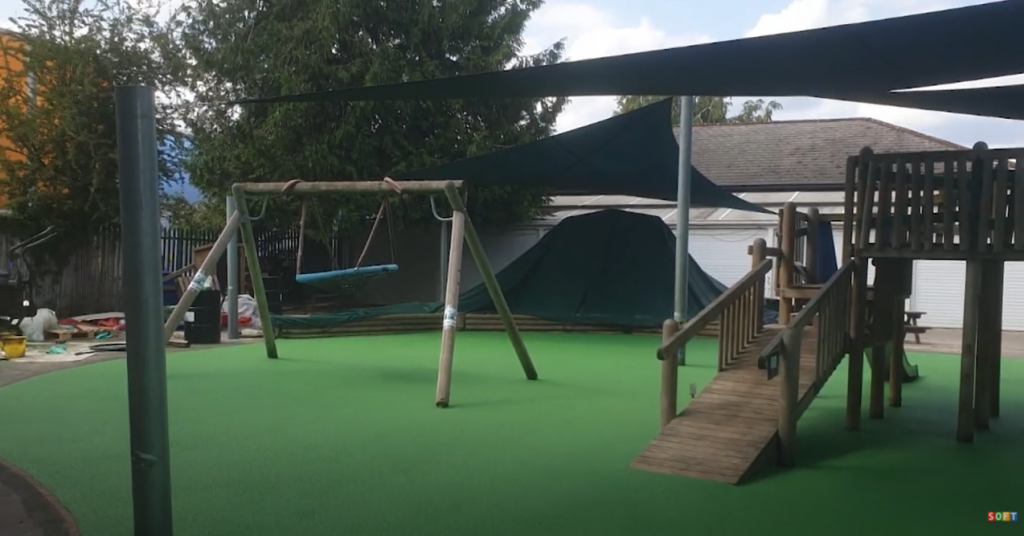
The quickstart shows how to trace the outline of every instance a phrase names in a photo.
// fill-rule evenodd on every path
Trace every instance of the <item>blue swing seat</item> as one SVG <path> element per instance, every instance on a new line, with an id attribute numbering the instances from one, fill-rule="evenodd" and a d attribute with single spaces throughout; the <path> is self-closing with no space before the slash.
<path id="1" fill-rule="evenodd" d="M 345 286 L 358 280 L 364 280 L 397 272 L 399 267 L 393 264 L 357 267 L 339 270 L 301 274 L 296 275 L 296 282 L 329 290 Z"/>

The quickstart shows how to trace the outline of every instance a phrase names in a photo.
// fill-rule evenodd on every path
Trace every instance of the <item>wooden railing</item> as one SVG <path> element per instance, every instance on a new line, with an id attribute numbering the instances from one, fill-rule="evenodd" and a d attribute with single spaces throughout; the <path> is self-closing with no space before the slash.
<path id="1" fill-rule="evenodd" d="M 857 230 L 853 238 L 858 249 L 871 256 L 912 256 L 918 258 L 965 258 L 973 254 L 1024 257 L 1024 174 L 1016 171 L 1017 162 L 1024 162 L 1024 149 L 1004 149 L 990 150 L 980 142 L 973 150 L 883 154 L 874 154 L 868 148 L 848 161 L 847 210 L 855 209 Z M 852 223 L 852 213 L 846 223 Z"/>
<path id="2" fill-rule="evenodd" d="M 656 354 L 661 362 L 661 422 L 662 428 L 677 416 L 678 368 L 677 356 L 681 348 L 715 320 L 720 320 L 718 370 L 725 370 L 750 343 L 764 327 L 764 311 L 765 279 L 772 269 L 773 261 L 765 258 L 767 248 L 763 238 L 755 242 L 752 252 L 754 266 L 751 271 L 682 326 L 678 326 L 674 320 L 666 320 L 663 326 L 663 341 Z"/>
<path id="3" fill-rule="evenodd" d="M 780 376 L 779 432 L 780 438 L 780 463 L 787 465 L 792 463 L 796 421 L 834 371 L 848 350 L 848 332 L 850 324 L 851 302 L 855 261 L 850 259 L 836 272 L 822 288 L 766 347 L 759 356 L 759 364 L 766 369 L 769 380 Z M 817 343 L 811 393 L 801 401 L 800 397 L 800 380 L 801 352 L 805 330 L 815 320 Z"/>

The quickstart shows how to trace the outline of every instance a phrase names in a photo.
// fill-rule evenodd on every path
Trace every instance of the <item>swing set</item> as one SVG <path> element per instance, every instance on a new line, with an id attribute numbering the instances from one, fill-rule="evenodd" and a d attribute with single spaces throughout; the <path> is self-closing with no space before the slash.
<path id="1" fill-rule="evenodd" d="M 382 200 L 365 243 L 355 265 L 351 268 L 339 269 L 335 252 L 329 243 L 325 243 L 332 265 L 331 271 L 303 273 L 302 267 L 305 239 L 305 228 L 307 209 L 307 199 L 303 197 L 300 212 L 299 241 L 296 256 L 296 282 L 316 288 L 326 292 L 339 292 L 352 291 L 376 278 L 398 272 L 399 268 L 396 262 L 393 225 L 389 198 L 385 195 Z M 389 243 L 390 263 L 377 265 L 362 266 L 382 220 L 386 221 Z M 328 237 L 321 213 L 315 199 L 310 199 L 313 213 L 322 234 Z M 382 182 L 396 193 L 402 194 L 402 187 L 391 178 L 385 178 Z M 302 181 L 294 180 L 287 183 L 281 193 L 288 193 L 291 189 Z"/>
<path id="2" fill-rule="evenodd" d="M 449 407 L 457 319 L 463 246 L 467 244 L 527 379 L 536 380 L 538 376 L 476 231 L 467 213 L 465 204 L 459 192 L 461 181 L 396 181 L 386 178 L 381 181 L 339 182 L 308 182 L 293 180 L 286 183 L 238 183 L 231 187 L 236 209 L 228 219 L 224 228 L 165 324 L 165 335 L 167 339 L 192 303 L 208 274 L 212 272 L 233 237 L 240 230 L 254 295 L 256 299 L 267 357 L 274 360 L 279 357 L 275 333 L 263 282 L 252 222 L 262 216 L 267 206 L 265 202 L 261 214 L 255 218 L 250 217 L 246 196 L 265 197 L 279 195 L 313 196 L 326 193 L 377 194 L 384 196 L 363 251 L 354 267 L 307 274 L 301 273 L 302 244 L 301 239 L 296 261 L 297 282 L 322 288 L 334 289 L 370 278 L 397 272 L 398 267 L 394 262 L 394 243 L 388 194 L 444 194 L 452 208 L 452 217 L 443 219 L 450 222 L 450 243 L 444 308 L 442 318 L 438 376 L 435 403 L 438 408 Z M 392 264 L 361 266 L 381 220 L 387 220 L 391 242 Z M 304 232 L 305 206 L 303 202 L 300 226 Z M 432 210 L 437 218 L 437 212 L 432 199 Z"/>

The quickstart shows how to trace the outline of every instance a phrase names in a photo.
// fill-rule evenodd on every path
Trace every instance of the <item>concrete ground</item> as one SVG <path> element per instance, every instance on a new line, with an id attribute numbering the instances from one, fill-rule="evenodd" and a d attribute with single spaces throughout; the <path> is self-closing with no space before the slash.
<path id="1" fill-rule="evenodd" d="M 950 354 L 959 354 L 961 349 L 962 329 L 932 329 L 921 336 L 921 344 L 915 344 L 913 335 L 907 335 L 905 349 L 909 352 L 920 352 Z M 1024 358 L 1024 332 L 1016 332 L 1004 331 L 1002 339 L 1002 357 L 1007 358 Z"/>
<path id="2" fill-rule="evenodd" d="M 7 465 L 0 458 L 0 536 L 77 536 L 77 531 L 66 511 L 28 476 Z M 124 353 L 100 353 L 75 362 L 41 363 L 17 363 L 0 361 L 0 387 L 52 371 L 104 361 L 124 358 Z M 962 331 L 954 329 L 933 329 L 921 336 L 921 344 L 915 343 L 912 335 L 907 337 L 906 350 L 910 352 L 957 354 L 960 350 Z M 1024 358 L 1024 332 L 1003 332 L 1003 358 Z M 189 350 L 168 348 L 168 354 Z M 251 342 L 259 339 L 243 339 L 232 344 Z"/>

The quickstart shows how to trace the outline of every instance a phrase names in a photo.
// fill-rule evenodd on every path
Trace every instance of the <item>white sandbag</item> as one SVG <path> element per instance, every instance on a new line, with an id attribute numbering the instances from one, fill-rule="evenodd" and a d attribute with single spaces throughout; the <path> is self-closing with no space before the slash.
<path id="1" fill-rule="evenodd" d="M 260 328 L 260 321 L 256 299 L 251 296 L 246 294 L 240 294 L 237 301 L 238 307 L 238 316 L 247 316 L 251 318 L 251 323 L 247 326 L 255 328 Z M 227 313 L 228 309 L 228 302 L 225 300 L 222 307 L 223 312 Z"/>
<path id="2" fill-rule="evenodd" d="M 55 312 L 50 309 L 42 308 L 37 310 L 36 315 L 32 317 L 23 319 L 19 325 L 26 339 L 31 342 L 41 342 L 45 340 L 45 331 L 59 328 L 59 320 Z"/>

